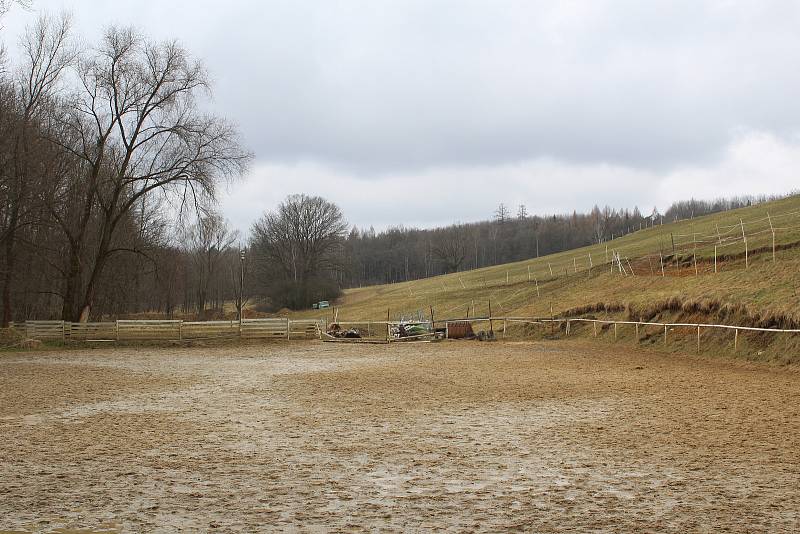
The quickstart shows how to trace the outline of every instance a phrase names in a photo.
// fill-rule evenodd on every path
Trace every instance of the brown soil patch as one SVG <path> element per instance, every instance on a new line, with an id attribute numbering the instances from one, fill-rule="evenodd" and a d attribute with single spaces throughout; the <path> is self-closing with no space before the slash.
<path id="1" fill-rule="evenodd" d="M 85 528 L 109 531 L 391 530 L 652 531 L 797 531 L 800 527 L 800 375 L 771 368 L 706 359 L 662 356 L 580 343 L 460 343 L 354 346 L 312 343 L 224 348 L 117 350 L 9 355 L 0 359 L 3 402 L 0 406 L 0 459 L 0 529 L 45 532 Z"/>

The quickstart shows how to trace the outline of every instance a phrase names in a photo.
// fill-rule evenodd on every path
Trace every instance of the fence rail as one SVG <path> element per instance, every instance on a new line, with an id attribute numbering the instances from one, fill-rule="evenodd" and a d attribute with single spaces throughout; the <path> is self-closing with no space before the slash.
<path id="1" fill-rule="evenodd" d="M 296 339 L 318 337 L 325 326 L 324 320 L 291 320 L 287 318 L 273 318 L 269 319 L 248 319 L 241 321 L 210 321 L 194 322 L 178 320 L 119 320 L 111 322 L 74 323 L 63 321 L 29 321 L 13 323 L 12 328 L 23 333 L 26 338 L 44 341 L 178 341 L 188 340 L 236 338 L 247 339 Z"/>

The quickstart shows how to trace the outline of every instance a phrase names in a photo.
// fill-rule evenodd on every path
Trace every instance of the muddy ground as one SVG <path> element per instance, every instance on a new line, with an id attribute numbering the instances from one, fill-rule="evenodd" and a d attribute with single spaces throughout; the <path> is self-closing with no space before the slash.
<path id="1" fill-rule="evenodd" d="M 116 532 L 428 530 L 558 532 L 800 531 L 800 375 L 795 371 L 727 361 L 662 355 L 583 342 L 493 343 L 458 342 L 399 346 L 298 343 L 219 348 L 128 348 L 0 355 L 0 531 L 51 532 L 64 528 Z"/>

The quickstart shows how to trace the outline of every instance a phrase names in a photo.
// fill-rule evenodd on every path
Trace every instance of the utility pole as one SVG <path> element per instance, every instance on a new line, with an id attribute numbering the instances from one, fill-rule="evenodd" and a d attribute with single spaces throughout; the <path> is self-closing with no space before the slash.
<path id="1" fill-rule="evenodd" d="M 243 291 L 244 277 L 245 255 L 245 249 L 240 249 L 240 278 L 238 310 L 238 317 L 240 328 L 241 328 L 242 319 L 243 313 Z"/>

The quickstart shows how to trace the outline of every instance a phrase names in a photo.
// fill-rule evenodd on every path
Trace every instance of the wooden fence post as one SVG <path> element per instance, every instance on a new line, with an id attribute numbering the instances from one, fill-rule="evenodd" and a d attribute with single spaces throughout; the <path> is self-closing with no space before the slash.
<path id="1" fill-rule="evenodd" d="M 597 337 L 597 325 L 596 321 L 594 321 L 592 322 L 593 326 L 593 333 L 594 337 Z"/>
<path id="2" fill-rule="evenodd" d="M 699 324 L 697 326 L 697 348 L 698 354 L 700 351 L 700 344 L 701 328 Z"/>
<path id="3" fill-rule="evenodd" d="M 286 330 L 287 334 L 286 337 L 288 341 L 290 338 L 290 328 L 291 328 L 290 324 L 291 322 L 289 318 L 287 316 L 286 321 Z"/>
<path id="4" fill-rule="evenodd" d="M 747 240 L 742 219 L 740 219 L 741 228 L 742 232 L 743 240 L 745 248 L 745 253 L 746 269 L 749 269 L 749 265 L 748 248 Z"/>
<path id="5" fill-rule="evenodd" d="M 734 352 L 736 352 L 738 348 L 738 344 L 739 330 L 737 329 L 735 329 L 734 348 Z"/>
<path id="6" fill-rule="evenodd" d="M 776 260 L 776 253 L 775 236 L 775 232 L 774 227 L 772 223 L 771 218 L 769 213 L 767 213 L 768 221 L 769 219 L 770 228 L 772 235 L 772 254 L 773 262 L 777 261 Z"/>
<path id="7" fill-rule="evenodd" d="M 666 324 L 664 326 L 664 344 L 667 345 L 667 328 L 668 328 Z"/>
<path id="8" fill-rule="evenodd" d="M 662 277 L 666 276 L 665 275 L 664 264 L 663 257 L 663 253 L 659 252 L 660 258 L 660 264 Z"/>
<path id="9" fill-rule="evenodd" d="M 618 323 L 614 322 L 614 339 L 617 340 L 617 324 Z"/>
<path id="10" fill-rule="evenodd" d="M 489 297 L 488 302 L 489 319 L 490 333 L 491 337 L 495 337 L 493 335 L 493 324 L 492 317 L 491 304 L 491 300 Z"/>
<path id="11" fill-rule="evenodd" d="M 538 280 L 537 278 L 534 278 L 536 288 L 537 296 L 538 297 L 540 297 L 540 293 L 539 289 Z"/>
<path id="12" fill-rule="evenodd" d="M 715 245 L 714 248 L 714 272 L 716 273 L 718 272 L 717 263 L 717 245 Z"/>

